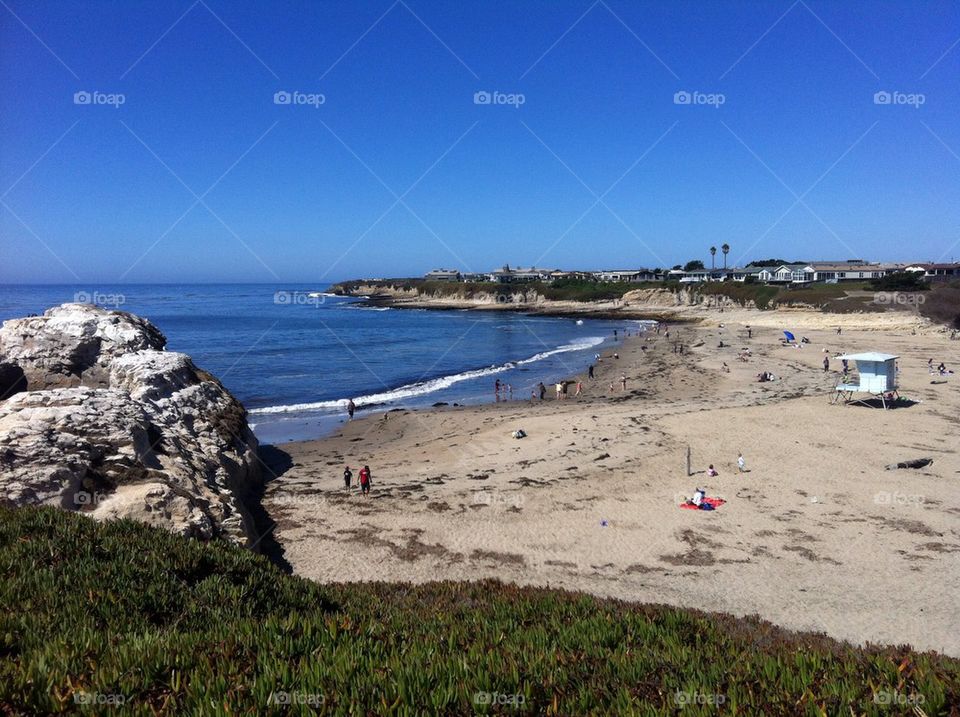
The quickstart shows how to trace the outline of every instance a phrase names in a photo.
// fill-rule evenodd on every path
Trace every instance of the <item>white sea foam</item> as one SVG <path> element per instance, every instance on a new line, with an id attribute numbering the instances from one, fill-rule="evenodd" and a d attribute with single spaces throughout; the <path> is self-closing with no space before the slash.
<path id="1" fill-rule="evenodd" d="M 500 373 L 520 365 L 530 364 L 557 354 L 588 349 L 603 342 L 603 337 L 590 337 L 537 354 L 526 359 L 440 377 L 399 387 L 388 391 L 360 396 L 354 398 L 355 405 L 360 406 L 380 404 L 398 401 L 428 394 L 447 388 L 463 381 Z M 250 410 L 249 414 L 270 414 L 312 411 L 325 411 L 344 410 L 348 400 L 344 399 L 265 407 Z"/>

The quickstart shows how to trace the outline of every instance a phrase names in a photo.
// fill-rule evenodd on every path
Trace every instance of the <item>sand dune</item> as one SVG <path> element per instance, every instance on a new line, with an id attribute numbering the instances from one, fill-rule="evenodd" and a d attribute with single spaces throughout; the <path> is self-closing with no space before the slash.
<path id="1" fill-rule="evenodd" d="M 285 445 L 294 465 L 269 485 L 263 505 L 278 523 L 275 533 L 296 573 L 322 581 L 472 579 L 494 577 L 525 584 L 550 585 L 627 599 L 758 615 L 790 628 L 821 631 L 854 642 L 903 643 L 960 656 L 960 635 L 952 628 L 960 585 L 960 440 L 960 375 L 942 379 L 927 374 L 927 358 L 960 366 L 960 343 L 908 314 L 830 316 L 813 312 L 701 311 L 699 326 L 674 327 L 670 340 L 658 335 L 622 342 L 619 361 L 606 357 L 580 399 L 389 413 L 355 421 L 327 440 Z M 838 373 L 822 371 L 823 347 L 830 351 L 882 350 L 901 355 L 901 393 L 914 404 L 888 411 L 828 403 Z M 372 465 L 375 489 L 369 498 L 342 490 L 343 463 Z M 728 502 L 714 512 L 682 510 L 677 505 L 699 485 Z M 811 339 L 803 349 L 783 348 L 779 341 L 782 326 Z M 885 465 L 923 456 L 935 461 L 921 470 L 885 470 Z M 757 384 L 755 374 L 772 370 L 778 381 Z M 736 360 L 739 348 L 749 345 L 754 356 L 747 362 Z M 736 473 L 737 451 L 743 452 L 749 473 Z M 686 448 L 691 448 L 695 474 L 686 476 Z M 712 462 L 721 474 L 709 479 L 703 471 Z M 518 441 L 509 434 L 522 426 L 529 437 Z M 621 371 L 628 376 L 627 392 L 618 390 Z M 678 331 L 686 352 L 673 353 Z"/>

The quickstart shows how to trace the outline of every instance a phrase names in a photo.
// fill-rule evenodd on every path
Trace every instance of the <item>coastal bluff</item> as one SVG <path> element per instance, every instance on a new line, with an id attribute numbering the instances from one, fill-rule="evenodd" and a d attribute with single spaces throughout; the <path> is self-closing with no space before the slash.
<path id="1" fill-rule="evenodd" d="M 84 304 L 69 303 L 49 309 L 43 315 L 5 321 L 0 332 L 0 500 L 13 505 L 52 505 L 100 519 L 129 518 L 168 529 L 176 534 L 204 539 L 223 538 L 243 546 L 255 541 L 254 522 L 245 503 L 261 484 L 258 443 L 247 422 L 246 410 L 214 376 L 196 367 L 186 354 L 165 351 L 166 337 L 148 321 L 132 314 Z"/>

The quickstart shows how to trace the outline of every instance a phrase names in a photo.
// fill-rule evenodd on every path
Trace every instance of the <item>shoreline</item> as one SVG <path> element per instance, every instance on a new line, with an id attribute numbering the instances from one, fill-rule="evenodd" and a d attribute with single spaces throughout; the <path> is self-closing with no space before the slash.
<path id="1" fill-rule="evenodd" d="M 523 585 L 551 586 L 634 602 L 668 604 L 742 616 L 754 614 L 788 629 L 820 632 L 855 643 L 899 643 L 960 656 L 960 639 L 937 628 L 952 618 L 952 595 L 960 590 L 960 569 L 951 557 L 960 551 L 960 498 L 945 488 L 960 472 L 960 459 L 950 439 L 960 424 L 960 401 L 954 380 L 933 383 L 925 369 L 927 354 L 960 364 L 960 347 L 929 326 L 890 325 L 884 316 L 864 315 L 838 338 L 817 313 L 791 315 L 812 342 L 801 350 L 781 347 L 779 328 L 757 324 L 752 313 L 753 338 L 725 311 L 725 325 L 677 326 L 688 351 L 679 356 L 661 333 L 620 341 L 620 360 L 604 360 L 580 399 L 506 402 L 394 412 L 357 419 L 325 439 L 281 445 L 291 466 L 267 485 L 262 505 L 277 523 L 275 534 L 294 573 L 320 582 L 470 580 L 493 577 Z M 902 356 L 902 394 L 916 403 L 889 411 L 828 404 L 837 373 L 821 370 L 822 348 L 834 353 L 881 348 Z M 373 494 L 368 498 L 344 491 L 340 475 L 344 464 L 373 467 Z M 728 502 L 712 514 L 678 509 L 678 504 L 700 485 Z M 884 466 L 924 455 L 935 461 L 921 471 L 886 471 Z M 757 384 L 753 376 L 764 369 L 776 373 L 778 381 Z M 608 390 L 622 372 L 628 375 L 628 391 Z M 693 452 L 694 475 L 685 475 L 686 447 Z M 746 457 L 748 474 L 736 473 L 737 451 Z M 753 355 L 744 363 L 735 358 L 745 344 Z M 706 464 L 715 463 L 721 476 L 707 478 Z M 911 595 L 909 612 L 894 596 Z M 522 441 L 510 437 L 520 427 L 528 434 Z"/>

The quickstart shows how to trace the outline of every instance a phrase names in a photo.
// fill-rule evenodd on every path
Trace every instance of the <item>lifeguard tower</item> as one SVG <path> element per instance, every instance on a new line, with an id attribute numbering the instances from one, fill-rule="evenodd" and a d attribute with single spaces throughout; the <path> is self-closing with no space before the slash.
<path id="1" fill-rule="evenodd" d="M 899 398 L 897 385 L 896 364 L 898 356 L 875 352 L 842 355 L 838 359 L 856 362 L 858 378 L 858 384 L 840 384 L 836 386 L 832 404 L 842 400 L 845 404 L 853 402 L 866 404 L 866 398 L 855 399 L 855 394 L 869 394 L 871 398 L 879 398 L 884 409 L 888 407 L 887 402 Z"/>

